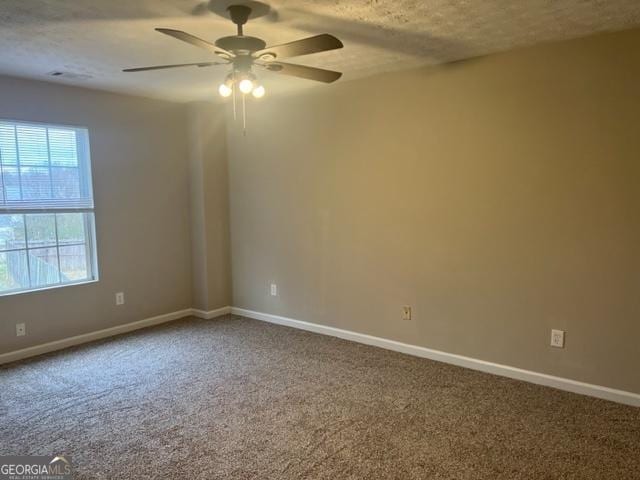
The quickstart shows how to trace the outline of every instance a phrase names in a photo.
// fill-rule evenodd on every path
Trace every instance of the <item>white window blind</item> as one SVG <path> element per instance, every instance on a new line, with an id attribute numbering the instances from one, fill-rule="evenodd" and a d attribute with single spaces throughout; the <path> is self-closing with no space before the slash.
<path id="1" fill-rule="evenodd" d="M 97 279 L 94 225 L 94 207 L 92 189 L 88 134 L 87 129 L 0 120 L 0 294 L 12 293 L 60 285 L 85 282 Z"/>
<path id="2" fill-rule="evenodd" d="M 49 208 L 92 209 L 93 203 L 88 146 L 88 135 L 85 129 L 14 123 L 4 121 L 0 121 L 1 188 L 0 207 L 6 210 L 14 209 L 45 209 Z"/>

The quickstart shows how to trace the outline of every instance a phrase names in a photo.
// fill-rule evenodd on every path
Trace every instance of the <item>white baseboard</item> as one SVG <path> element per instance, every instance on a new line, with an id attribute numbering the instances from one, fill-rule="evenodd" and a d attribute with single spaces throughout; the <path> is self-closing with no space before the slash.
<path id="1" fill-rule="evenodd" d="M 331 336 L 433 360 L 532 383 L 575 393 L 612 401 L 633 406 L 640 407 L 640 394 L 605 387 L 499 364 L 409 344 L 332 327 L 320 325 L 271 314 L 263 313 L 240 308 L 232 307 L 230 313 L 245 317 Z"/>
<path id="2" fill-rule="evenodd" d="M 633 406 L 640 407 L 640 394 L 605 387 L 494 363 L 364 334 L 275 315 L 229 306 L 209 311 L 190 308 L 76 336 L 26 348 L 8 353 L 0 354 L 0 364 L 7 363 L 124 333 L 190 316 L 206 319 L 211 319 L 231 313 L 237 315 L 335 337 L 463 367 L 576 393 L 612 401 Z"/>
<path id="3" fill-rule="evenodd" d="M 223 315 L 230 314 L 231 312 L 231 306 L 226 306 L 214 310 L 206 311 L 198 309 L 191 309 L 192 315 L 202 319 L 211 319 L 216 318 Z"/>
<path id="4" fill-rule="evenodd" d="M 156 316 L 141 320 L 63 339 L 50 342 L 2 354 L 0 354 L 0 365 L 34 356 L 101 339 L 159 324 L 190 316 L 194 316 L 205 319 L 212 319 L 216 317 L 230 313 L 231 307 L 224 307 L 210 311 L 205 311 L 191 308 Z"/>

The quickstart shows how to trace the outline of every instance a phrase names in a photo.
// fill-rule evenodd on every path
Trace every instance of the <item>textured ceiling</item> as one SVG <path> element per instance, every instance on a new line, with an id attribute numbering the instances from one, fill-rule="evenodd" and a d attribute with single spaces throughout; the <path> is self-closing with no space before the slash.
<path id="1" fill-rule="evenodd" d="M 452 61 L 543 42 L 589 35 L 596 32 L 618 30 L 640 25 L 640 0 L 273 0 L 274 14 L 250 22 L 244 33 L 262 38 L 272 45 L 319 33 L 332 33 L 344 41 L 345 49 L 299 58 L 296 62 L 343 71 L 343 81 L 387 71 Z M 209 61 L 213 55 L 155 32 L 154 26 L 181 29 L 210 40 L 235 33 L 232 22 L 209 13 L 194 15 L 200 2 L 195 0 L 0 0 L 0 73 L 181 101 L 208 99 L 214 95 L 215 88 L 226 72 L 226 67 L 182 69 L 140 73 L 121 73 L 121 68 L 159 64 Z M 268 90 L 275 92 L 315 87 L 315 82 L 289 78 L 266 72 L 260 74 Z M 77 78 L 51 77 L 47 74 L 55 69 L 82 75 Z"/>

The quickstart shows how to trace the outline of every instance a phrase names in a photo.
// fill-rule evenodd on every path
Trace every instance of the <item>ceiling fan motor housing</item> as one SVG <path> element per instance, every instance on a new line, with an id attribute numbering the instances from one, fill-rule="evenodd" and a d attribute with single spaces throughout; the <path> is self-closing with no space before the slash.
<path id="1" fill-rule="evenodd" d="M 250 72 L 253 64 L 253 58 L 249 55 L 238 55 L 232 60 L 234 70 L 241 73 L 246 73 Z"/>
<path id="2" fill-rule="evenodd" d="M 234 36 L 229 36 L 220 38 L 216 40 L 215 45 L 223 49 L 240 55 L 244 54 L 246 55 L 256 51 L 263 50 L 266 46 L 266 42 L 259 38 L 250 36 L 241 36 L 238 35 Z"/>
<path id="3" fill-rule="evenodd" d="M 249 55 L 253 52 L 264 49 L 266 44 L 263 40 L 258 38 L 244 35 L 242 26 L 247 22 L 252 13 L 252 8 L 248 5 L 237 4 L 228 6 L 226 10 L 234 24 L 237 26 L 237 35 L 219 38 L 214 44 L 218 47 L 231 52 L 238 56 Z"/>

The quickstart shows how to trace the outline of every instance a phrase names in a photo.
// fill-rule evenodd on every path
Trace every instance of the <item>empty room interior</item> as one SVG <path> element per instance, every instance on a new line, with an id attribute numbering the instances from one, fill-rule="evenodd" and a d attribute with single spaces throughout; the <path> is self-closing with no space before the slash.
<path id="1" fill-rule="evenodd" d="M 470 479 L 640 479 L 640 3 L 634 0 L 328 0 L 85 0 L 1 0 L 0 5 L 0 479 Z"/>

